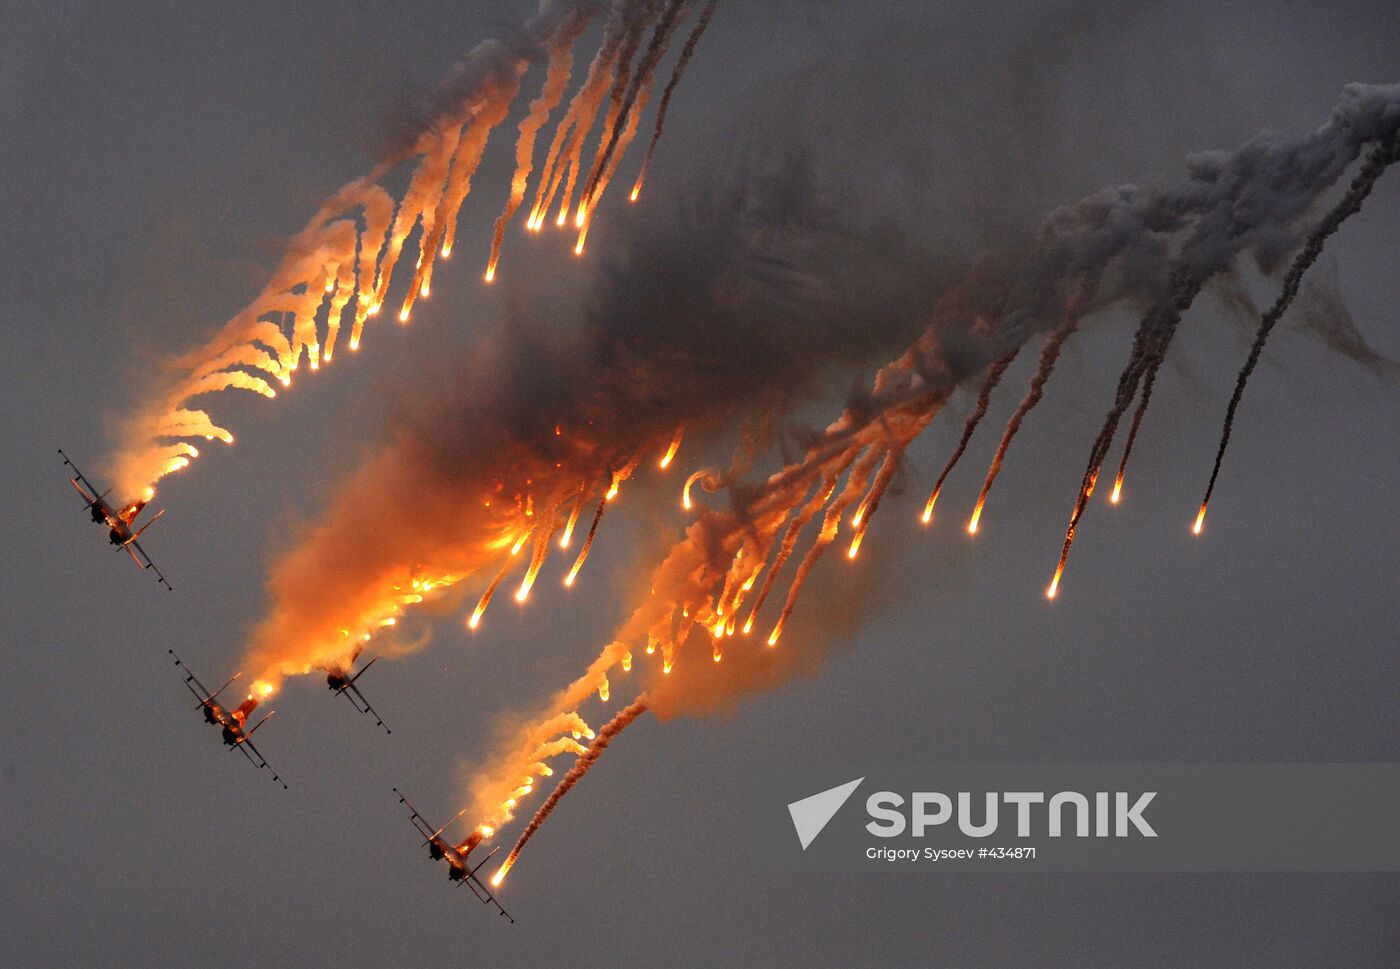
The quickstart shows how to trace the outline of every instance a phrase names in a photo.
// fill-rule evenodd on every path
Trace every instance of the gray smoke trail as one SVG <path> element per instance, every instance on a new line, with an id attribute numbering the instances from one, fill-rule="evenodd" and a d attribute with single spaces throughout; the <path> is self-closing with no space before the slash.
<path id="1" fill-rule="evenodd" d="M 1237 254 L 1252 246 L 1261 252 L 1280 243 L 1273 235 L 1282 235 L 1286 246 L 1292 243 L 1287 229 L 1347 167 L 1368 142 L 1391 143 L 1400 124 L 1399 87 L 1350 85 L 1328 124 L 1291 144 L 1270 138 L 1256 139 L 1231 155 L 1201 155 L 1192 160 L 1195 178 L 1191 189 L 1179 195 L 1180 212 L 1159 205 L 1152 214 L 1173 230 L 1189 215 L 1196 219 L 1196 225 L 1177 253 L 1164 297 L 1143 316 L 1111 407 L 1094 442 L 1070 520 L 1056 572 L 1047 594 L 1054 597 L 1080 522 L 1121 419 L 1145 382 L 1144 397 L 1149 396 L 1153 377 L 1185 311 L 1210 279 L 1228 270 Z M 1133 423 L 1139 424 L 1143 408 Z"/>
<path id="2" fill-rule="evenodd" d="M 974 522 L 979 517 L 990 490 L 998 475 L 1011 442 L 1019 430 L 1026 416 L 1042 399 L 1045 386 L 1054 369 L 1064 344 L 1075 331 L 1099 285 L 1099 275 L 1095 274 L 1082 282 L 1066 309 L 1064 318 L 1060 326 L 1047 335 L 1039 356 L 1036 370 L 1029 382 L 1027 393 L 1009 418 L 1001 440 L 990 465 L 975 507 Z"/>
<path id="3" fill-rule="evenodd" d="M 1159 352 L 1163 353 L 1184 311 L 1194 302 L 1207 278 L 1188 266 L 1178 266 L 1172 273 L 1171 298 L 1144 316 L 1135 337 L 1129 362 L 1121 375 L 1113 403 L 1094 442 L 1073 510 L 1054 578 L 1047 594 L 1054 597 L 1076 535 L 1077 528 L 1096 485 L 1099 473 L 1122 417 L 1137 395 L 1137 390 L 1152 361 Z"/>
<path id="4" fill-rule="evenodd" d="M 1161 340 L 1146 364 L 1146 371 L 1138 401 L 1124 446 L 1114 484 L 1113 499 L 1116 502 L 1122 486 L 1134 444 L 1144 416 L 1149 407 L 1157 373 L 1165 356 L 1166 340 Z"/>
<path id="5" fill-rule="evenodd" d="M 588 187 L 597 176 L 609 131 L 614 127 L 633 75 L 633 64 L 647 28 L 653 21 L 657 13 L 659 0 L 636 0 L 636 15 L 628 20 L 618 53 L 614 62 L 613 81 L 609 94 L 609 102 L 593 161 L 582 183 L 586 188 L 580 193 L 577 211 L 582 214 L 587 210 Z M 570 202 L 576 177 L 581 173 L 582 156 L 575 156 L 575 167 L 571 173 L 571 180 L 565 191 L 565 201 Z"/>
<path id="6" fill-rule="evenodd" d="M 613 125 L 581 197 L 586 208 L 592 207 L 602 176 L 606 171 L 629 120 L 639 94 L 644 87 L 649 87 L 657 64 L 667 51 L 670 39 L 686 0 L 670 0 L 654 30 L 652 39 L 631 79 Z"/>
<path id="7" fill-rule="evenodd" d="M 603 89 L 627 29 L 628 19 L 632 13 L 629 0 L 613 0 L 603 31 L 603 37 L 588 70 L 585 80 L 572 99 L 563 119 L 557 127 L 542 167 L 532 214 L 537 225 L 541 223 L 545 212 L 550 206 L 564 174 L 585 137 L 597 110 L 596 98 L 601 98 Z"/>
<path id="8" fill-rule="evenodd" d="M 963 455 L 978 425 L 988 410 L 991 394 L 1019 352 L 1021 345 L 1019 343 L 992 364 L 981 386 L 973 413 L 967 418 L 959 443 L 938 477 L 925 507 L 924 522 L 930 521 L 934 507 L 947 477 Z"/>
<path id="9" fill-rule="evenodd" d="M 686 41 L 661 98 L 657 112 L 654 130 L 636 182 L 632 190 L 631 196 L 634 201 L 639 195 L 648 170 L 662 133 L 670 103 L 675 90 L 692 57 L 701 36 L 705 31 L 713 15 L 718 0 L 709 0 Z"/>
<path id="10" fill-rule="evenodd" d="M 550 795 L 543 803 L 522 832 L 505 861 L 492 878 L 492 885 L 499 885 L 515 862 L 526 844 L 552 812 L 557 804 L 591 768 L 612 740 L 648 708 L 648 698 L 644 693 L 600 729 L 585 751 L 577 757 L 576 761 Z"/>
<path id="11" fill-rule="evenodd" d="M 1400 136 L 1393 132 L 1388 139 L 1373 147 L 1362 166 L 1345 193 L 1311 233 L 1285 275 L 1281 292 L 1275 302 L 1261 318 L 1254 342 L 1239 375 L 1227 409 L 1220 440 L 1208 484 L 1197 519 L 1196 530 L 1199 531 L 1229 443 L 1236 411 L 1250 377 L 1257 364 L 1272 329 L 1295 298 L 1303 275 L 1321 253 L 1327 240 L 1351 216 L 1358 212 L 1380 176 L 1389 166 L 1400 160 Z"/>

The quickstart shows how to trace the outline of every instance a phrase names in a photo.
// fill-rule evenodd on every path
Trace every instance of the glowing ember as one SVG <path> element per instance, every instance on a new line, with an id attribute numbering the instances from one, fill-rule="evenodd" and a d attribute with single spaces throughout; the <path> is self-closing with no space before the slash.
<path id="1" fill-rule="evenodd" d="M 664 471 L 669 467 L 680 447 L 683 435 L 684 428 L 678 428 L 675 433 L 664 455 L 659 462 L 659 468 Z"/>
<path id="2" fill-rule="evenodd" d="M 983 499 L 979 499 L 970 518 L 967 529 L 969 535 L 976 535 L 978 531 L 980 519 L 984 503 Z"/>

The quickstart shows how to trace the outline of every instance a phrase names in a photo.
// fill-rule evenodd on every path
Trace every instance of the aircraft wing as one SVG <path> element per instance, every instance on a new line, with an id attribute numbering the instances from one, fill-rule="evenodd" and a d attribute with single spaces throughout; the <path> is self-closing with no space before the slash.
<path id="1" fill-rule="evenodd" d="M 157 577 L 158 583 L 165 586 L 169 590 L 173 592 L 173 588 L 138 542 L 134 538 L 124 546 L 138 566 L 142 571 L 152 570 Z"/>
<path id="2" fill-rule="evenodd" d="M 84 498 L 86 502 L 90 505 L 99 499 L 99 490 L 89 482 L 73 462 L 66 455 L 60 448 L 59 453 L 63 458 L 64 464 L 74 472 L 74 478 L 70 479 L 74 486 Z"/>
<path id="3" fill-rule="evenodd" d="M 351 702 L 356 711 L 362 714 L 366 712 L 362 707 L 360 701 L 355 698 L 359 697 L 362 701 L 362 696 L 356 691 L 352 694 L 348 685 L 336 690 L 336 694 L 344 696 Z"/>
<path id="4" fill-rule="evenodd" d="M 167 651 L 174 659 L 175 665 L 181 668 L 184 672 L 184 683 L 200 701 L 201 705 L 211 700 L 213 696 L 202 683 L 182 662 L 172 649 Z"/>
<path id="5" fill-rule="evenodd" d="M 494 905 L 501 915 L 505 917 L 514 925 L 515 919 L 503 907 L 484 883 L 478 879 L 477 873 L 496 853 L 499 849 L 499 844 L 474 868 L 469 872 L 467 878 L 463 880 L 482 903 Z"/>
<path id="6" fill-rule="evenodd" d="M 268 769 L 275 782 L 279 783 L 287 790 L 287 785 L 261 754 L 249 739 L 245 738 L 233 746 L 242 752 L 255 767 Z"/>
<path id="7" fill-rule="evenodd" d="M 434 830 L 412 804 L 395 787 L 393 790 L 400 800 L 410 811 L 410 821 L 419 832 L 426 838 L 431 839 L 435 834 Z"/>
<path id="8" fill-rule="evenodd" d="M 377 725 L 384 728 L 387 734 L 392 732 L 382 719 L 372 707 L 369 702 L 352 682 L 347 686 L 347 690 L 353 693 L 363 705 L 364 708 L 362 712 L 367 713 L 375 718 Z"/>

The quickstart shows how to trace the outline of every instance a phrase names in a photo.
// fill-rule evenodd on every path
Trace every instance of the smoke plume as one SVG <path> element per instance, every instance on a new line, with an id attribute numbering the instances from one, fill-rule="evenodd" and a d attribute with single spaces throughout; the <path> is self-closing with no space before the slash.
<path id="1" fill-rule="evenodd" d="M 506 859 L 492 878 L 492 885 L 499 885 L 516 862 L 525 845 L 554 810 L 558 803 L 592 767 L 613 739 L 647 709 L 647 699 L 644 694 L 619 712 L 599 730 L 585 751 L 578 755 L 574 763 L 549 796 L 541 805 L 524 829 Z"/>

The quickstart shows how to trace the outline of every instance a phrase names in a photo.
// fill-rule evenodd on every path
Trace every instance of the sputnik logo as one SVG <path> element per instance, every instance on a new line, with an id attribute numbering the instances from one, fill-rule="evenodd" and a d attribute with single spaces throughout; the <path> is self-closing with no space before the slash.
<path id="1" fill-rule="evenodd" d="M 831 820 L 865 778 L 861 777 L 854 780 L 790 803 L 787 806 L 801 846 L 804 851 Z"/>

